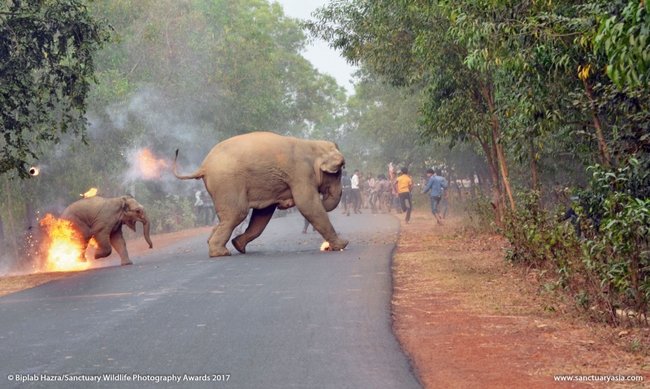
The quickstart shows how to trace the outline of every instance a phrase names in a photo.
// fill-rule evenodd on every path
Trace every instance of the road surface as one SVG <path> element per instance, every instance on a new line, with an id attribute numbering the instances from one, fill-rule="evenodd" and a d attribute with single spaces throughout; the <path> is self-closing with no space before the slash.
<path id="1" fill-rule="evenodd" d="M 87 387 L 110 388 L 133 387 L 288 388 L 420 388 L 419 384 L 392 333 L 390 308 L 391 288 L 390 259 L 399 227 L 398 221 L 387 215 L 354 215 L 347 218 L 336 211 L 331 214 L 336 230 L 352 242 L 344 252 L 318 252 L 322 239 L 317 233 L 301 234 L 302 218 L 296 214 L 273 219 L 263 235 L 247 247 L 248 253 L 221 259 L 208 259 L 207 236 L 198 236 L 164 249 L 151 250 L 145 255 L 131 257 L 136 265 L 92 270 L 31 289 L 0 298 L 0 387 Z M 17 380 L 27 381 L 29 385 L 19 384 Z"/>

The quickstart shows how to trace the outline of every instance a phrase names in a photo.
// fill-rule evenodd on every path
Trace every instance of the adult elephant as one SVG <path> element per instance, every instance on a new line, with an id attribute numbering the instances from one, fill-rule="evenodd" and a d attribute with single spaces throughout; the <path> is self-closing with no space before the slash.
<path id="1" fill-rule="evenodd" d="M 306 140 L 274 134 L 269 132 L 254 132 L 230 138 L 216 145 L 208 154 L 197 171 L 188 175 L 178 175 L 177 168 L 178 149 L 173 166 L 173 174 L 180 179 L 202 179 L 213 200 L 220 222 L 213 230 L 208 242 L 210 257 L 231 255 L 225 246 L 233 231 L 247 216 L 249 209 L 254 209 L 246 231 L 232 240 L 234 246 L 240 253 L 245 253 L 247 244 L 262 234 L 276 208 L 285 209 L 295 206 L 330 245 L 332 251 L 345 248 L 349 241 L 339 238 L 326 214 L 337 206 L 341 198 L 341 173 L 345 160 L 335 143 L 321 140 Z"/>
<path id="2" fill-rule="evenodd" d="M 79 200 L 68 206 L 61 215 L 61 218 L 71 221 L 78 229 L 83 239 L 83 253 L 91 237 L 95 238 L 98 246 L 95 252 L 95 259 L 107 257 L 112 251 L 111 246 L 116 250 L 120 257 L 122 266 L 132 264 L 129 258 L 125 240 L 122 233 L 122 225 L 126 225 L 135 232 L 135 222 L 141 222 L 143 226 L 144 237 L 151 249 L 153 247 L 150 237 L 150 223 L 143 206 L 132 197 L 127 195 L 122 197 L 108 198 L 96 196 Z"/>

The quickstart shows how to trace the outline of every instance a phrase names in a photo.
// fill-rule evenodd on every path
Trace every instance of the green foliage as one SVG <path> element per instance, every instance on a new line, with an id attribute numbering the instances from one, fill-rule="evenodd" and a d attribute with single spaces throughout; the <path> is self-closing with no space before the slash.
<path id="1" fill-rule="evenodd" d="M 158 233 L 175 231 L 194 227 L 196 222 L 196 216 L 192 202 L 190 198 L 169 194 L 162 196 L 157 196 L 153 198 L 150 204 L 147 208 L 147 214 L 152 222 L 151 233 Z"/>
<path id="2" fill-rule="evenodd" d="M 557 275 L 556 282 L 573 295 L 578 306 L 613 323 L 620 322 L 620 310 L 632 312 L 641 322 L 649 310 L 650 299 L 650 199 L 647 194 L 649 172 L 636 160 L 632 158 L 626 166 L 610 171 L 598 166 L 593 166 L 593 177 L 589 187 L 580 193 L 579 203 L 572 205 L 576 212 L 571 222 L 565 221 L 566 217 L 553 216 L 539 208 L 539 198 L 537 192 L 528 195 L 516 211 L 509 214 L 504 229 L 504 234 L 511 244 L 507 259 L 530 266 L 553 269 Z"/>
<path id="3" fill-rule="evenodd" d="M 464 210 L 466 213 L 470 223 L 471 227 L 479 231 L 491 232 L 495 232 L 494 213 L 493 206 L 487 196 L 479 195 L 480 196 L 469 198 L 464 201 Z"/>
<path id="4" fill-rule="evenodd" d="M 637 160 L 631 159 L 627 165 L 614 171 L 608 171 L 598 166 L 594 167 L 593 178 L 590 188 L 581 193 L 581 200 L 586 206 L 583 210 L 585 215 L 596 221 L 586 231 L 587 239 L 584 245 L 584 256 L 587 267 L 593 271 L 600 281 L 602 288 L 606 293 L 603 297 L 612 309 L 620 308 L 631 309 L 640 314 L 647 314 L 650 302 L 650 197 L 647 192 L 650 175 L 646 167 L 641 167 Z"/>
<path id="5" fill-rule="evenodd" d="M 344 126 L 345 134 L 340 146 L 348 156 L 347 163 L 350 168 L 357 167 L 367 172 L 369 170 L 379 173 L 386 173 L 388 163 L 392 162 L 397 166 L 411 166 L 424 169 L 426 159 L 431 155 L 431 145 L 424 145 L 419 135 L 420 127 L 418 121 L 418 96 L 406 90 L 381 83 L 377 80 L 366 76 L 356 87 L 354 96 L 350 98 L 347 105 L 348 109 Z"/>
<path id="6" fill-rule="evenodd" d="M 173 111 L 186 122 L 208 126 L 213 135 L 226 136 L 258 130 L 265 130 L 297 135 L 310 135 L 311 130 L 318 129 L 328 133 L 331 121 L 345 101 L 345 93 L 332 77 L 320 74 L 301 54 L 307 40 L 297 20 L 285 16 L 281 7 L 264 0 L 199 0 L 191 2 L 181 2 L 174 0 L 150 1 L 99 1 L 95 5 L 96 12 L 115 24 L 118 40 L 98 54 L 98 77 L 101 86 L 95 90 L 94 106 L 99 112 L 108 103 L 127 99 L 144 88 L 155 89 L 166 111 Z"/>
<path id="7" fill-rule="evenodd" d="M 533 191 L 522 195 L 520 204 L 515 211 L 507 215 L 503 230 L 504 236 L 512 243 L 507 255 L 507 259 L 531 266 L 541 266 L 548 261 L 555 264 L 560 275 L 566 274 L 569 270 L 569 265 L 565 262 L 576 254 L 576 236 L 570 223 L 558 223 L 558 215 L 551 215 L 540 207 L 540 192 Z"/>
<path id="8" fill-rule="evenodd" d="M 28 177 L 28 165 L 41 155 L 40 146 L 57 144 L 65 133 L 84 136 L 86 101 L 94 71 L 93 55 L 108 38 L 108 28 L 105 23 L 93 17 L 82 0 L 42 1 L 10 1 L 0 3 L 0 59 L 0 129 L 3 135 L 0 139 L 0 173 L 13 172 L 23 178 Z"/>
<path id="9" fill-rule="evenodd" d="M 194 226 L 194 215 L 188 182 L 176 182 L 165 168 L 160 176 L 145 178 L 132 173 L 134 151 L 146 147 L 168 164 L 175 148 L 181 148 L 183 161 L 188 170 L 197 165 L 211 147 L 228 136 L 255 130 L 266 130 L 291 135 L 341 141 L 346 98 L 345 91 L 331 76 L 320 73 L 300 54 L 308 41 L 298 20 L 285 16 L 279 4 L 264 0 L 94 0 L 0 2 L 0 58 L 0 114 L 4 121 L 0 146 L 7 150 L 13 143 L 24 148 L 22 157 L 17 148 L 8 155 L 17 163 L 32 163 L 37 156 L 42 173 L 37 177 L 4 185 L 0 190 L 0 220 L 6 240 L 20 236 L 36 216 L 51 211 L 60 211 L 91 187 L 98 187 L 102 195 L 113 196 L 131 193 L 150 211 L 153 232 Z M 13 81 L 25 87 L 26 96 L 38 99 L 28 104 L 14 89 Z M 9 131 L 9 120 L 19 120 L 22 127 L 14 132 Z M 110 41 L 106 41 L 107 23 L 112 27 Z M 49 139 L 44 143 L 35 143 L 40 137 Z M 27 172 L 21 164 L 19 175 Z"/>
<path id="10" fill-rule="evenodd" d="M 608 76 L 617 86 L 646 87 L 650 84 L 650 13 L 645 2 L 636 0 L 624 1 L 613 1 L 612 7 L 616 7 L 612 14 L 601 16 L 598 32 L 594 40 L 594 49 L 604 51 L 608 60 L 606 71 Z"/>
<path id="11" fill-rule="evenodd" d="M 593 226 L 597 231 L 602 224 L 608 208 L 608 201 L 613 194 L 619 194 L 629 196 L 638 199 L 646 199 L 650 198 L 650 160 L 640 161 L 634 158 L 630 158 L 625 165 L 612 171 L 606 169 L 599 165 L 588 167 L 592 174 L 592 179 L 588 189 L 579 192 L 580 205 L 585 213 L 593 222 Z"/>

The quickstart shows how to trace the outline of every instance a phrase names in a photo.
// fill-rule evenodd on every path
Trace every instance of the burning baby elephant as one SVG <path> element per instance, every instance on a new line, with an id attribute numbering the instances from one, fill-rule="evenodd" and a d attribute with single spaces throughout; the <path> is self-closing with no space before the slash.
<path id="1" fill-rule="evenodd" d="M 94 236 L 97 246 L 95 253 L 95 259 L 104 258 L 111 254 L 111 245 L 120 255 L 122 265 L 128 265 L 132 264 L 129 258 L 125 240 L 122 234 L 122 225 L 126 225 L 134 231 L 136 221 L 143 224 L 144 237 L 151 249 L 153 247 L 150 237 L 150 224 L 143 207 L 132 196 L 124 196 L 113 198 L 105 198 L 97 196 L 79 200 L 66 207 L 60 218 L 68 220 L 76 226 L 82 236 L 83 244 L 82 257 L 90 239 Z"/>
<path id="2" fill-rule="evenodd" d="M 202 179 L 213 200 L 220 222 L 214 229 L 208 241 L 210 257 L 231 255 L 225 246 L 233 231 L 247 216 L 249 209 L 254 209 L 246 231 L 232 240 L 234 247 L 243 254 L 248 243 L 260 236 L 270 220 L 276 208 L 285 209 L 295 206 L 330 245 L 333 250 L 340 250 L 346 247 L 349 241 L 339 238 L 326 214 L 338 205 L 342 195 L 341 173 L 346 160 L 334 142 L 320 140 L 306 140 L 283 136 L 268 132 L 254 132 L 230 138 L 218 144 L 210 151 L 197 171 L 188 175 L 179 175 L 176 171 L 176 159 L 173 168 L 174 175 L 180 179 Z"/>

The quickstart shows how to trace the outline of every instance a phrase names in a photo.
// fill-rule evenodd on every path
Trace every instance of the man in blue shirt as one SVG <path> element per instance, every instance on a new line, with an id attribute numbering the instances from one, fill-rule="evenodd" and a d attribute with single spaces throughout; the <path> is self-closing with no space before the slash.
<path id="1" fill-rule="evenodd" d="M 440 176 L 436 175 L 433 169 L 429 168 L 426 172 L 428 179 L 427 183 L 424 188 L 422 193 L 430 192 L 431 204 L 431 210 L 439 225 L 443 224 L 440 217 L 438 213 L 437 207 L 444 193 L 444 190 L 447 188 L 448 184 L 445 178 Z"/>

